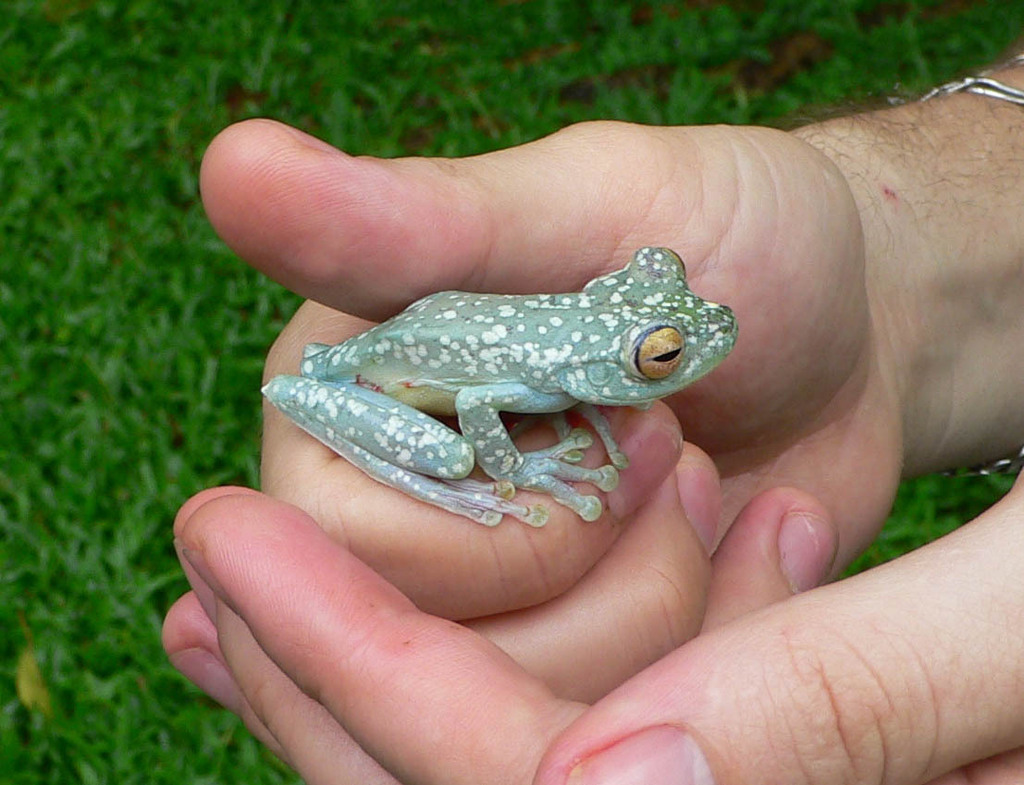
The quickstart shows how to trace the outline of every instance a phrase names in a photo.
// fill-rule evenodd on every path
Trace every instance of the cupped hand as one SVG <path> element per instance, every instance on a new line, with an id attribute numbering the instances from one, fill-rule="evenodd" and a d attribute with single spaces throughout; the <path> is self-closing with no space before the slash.
<path id="1" fill-rule="evenodd" d="M 607 501 L 609 514 L 590 524 L 555 506 L 553 519 L 539 533 L 509 521 L 492 531 L 473 525 L 381 487 L 268 409 L 264 444 L 263 489 L 309 512 L 335 539 L 427 610 L 456 620 L 490 616 L 489 633 L 523 663 L 554 662 L 552 642 L 571 638 L 589 658 L 586 669 L 568 653 L 559 668 L 534 669 L 563 695 L 592 698 L 695 634 L 705 606 L 707 557 L 738 510 L 761 490 L 779 484 L 796 485 L 823 499 L 829 511 L 818 519 L 819 563 L 794 578 L 793 585 L 811 586 L 823 577 L 839 538 L 840 564 L 872 536 L 892 496 L 899 465 L 898 403 L 884 381 L 884 361 L 873 338 L 864 277 L 861 230 L 853 199 L 837 170 L 812 148 L 784 133 L 752 128 L 649 128 L 619 124 L 585 124 L 519 148 L 461 160 L 355 159 L 280 124 L 261 121 L 234 126 L 215 140 L 203 162 L 203 199 L 216 229 L 243 257 L 290 287 L 317 300 L 302 307 L 270 352 L 266 375 L 294 371 L 304 343 L 340 341 L 367 325 L 345 311 L 379 319 L 427 292 L 449 288 L 500 292 L 573 290 L 600 273 L 620 267 L 640 244 L 670 245 L 686 259 L 693 290 L 735 308 L 741 339 L 732 356 L 711 377 L 645 414 L 621 411 L 612 424 L 632 465 Z M 711 450 L 725 474 L 725 504 L 708 504 L 700 489 L 714 483 L 714 469 L 699 460 L 679 462 L 679 420 L 690 438 Z M 618 657 L 598 656 L 621 619 L 646 621 Z M 749 576 L 717 604 L 755 607 L 763 602 Z M 661 558 L 645 563 L 619 534 L 633 529 Z M 685 517 L 675 488 L 696 487 Z"/>
<path id="2" fill-rule="evenodd" d="M 815 149 L 789 134 L 760 128 L 654 128 L 615 123 L 581 124 L 521 147 L 465 159 L 376 159 L 351 157 L 292 129 L 267 121 L 251 121 L 228 129 L 213 142 L 202 164 L 202 191 L 208 214 L 220 234 L 243 258 L 294 290 L 329 307 L 303 307 L 269 356 L 267 374 L 295 369 L 303 342 L 341 340 L 360 326 L 334 311 L 381 319 L 426 293 L 446 289 L 510 292 L 575 290 L 596 275 L 622 266 L 637 246 L 657 244 L 672 247 L 686 260 L 692 287 L 699 295 L 730 305 L 737 313 L 741 338 L 732 355 L 710 377 L 667 401 L 689 439 L 712 453 L 726 480 L 722 521 L 729 521 L 758 491 L 781 484 L 801 487 L 824 501 L 841 531 L 840 566 L 870 541 L 890 503 L 900 467 L 899 400 L 887 378 L 887 344 L 874 335 L 865 277 L 860 219 L 849 189 L 840 172 Z M 422 509 L 396 537 L 381 535 L 379 514 L 370 525 L 338 520 L 350 498 L 335 500 L 322 470 L 329 465 L 324 452 L 271 415 L 267 426 L 265 489 L 310 511 L 325 525 L 336 528 L 353 549 L 375 567 L 381 566 L 363 545 L 385 541 L 409 553 L 424 530 L 440 535 Z M 571 547 L 549 533 L 542 540 L 501 532 L 502 559 L 510 558 L 507 539 L 518 537 L 548 571 L 556 550 L 566 566 L 549 583 L 556 588 L 594 562 L 615 537 L 601 524 L 570 533 Z M 649 447 L 629 455 L 654 462 L 625 475 L 618 518 L 668 470 Z M 723 526 L 701 535 L 712 544 L 722 536 Z M 366 494 L 360 513 L 380 507 Z M 473 539 L 461 523 L 458 537 Z"/>
<path id="3" fill-rule="evenodd" d="M 183 507 L 175 528 L 181 559 L 194 589 L 171 610 L 164 641 L 176 666 L 236 713 L 312 785 L 431 783 L 574 785 L 738 785 L 751 782 L 912 785 L 1001 785 L 1024 777 L 1024 644 L 1018 631 L 1024 611 L 1022 597 L 1005 593 L 1023 571 L 1024 479 L 1003 501 L 952 535 L 870 573 L 787 599 L 787 578 L 770 564 L 752 565 L 775 582 L 765 590 L 781 600 L 759 611 L 721 623 L 633 678 L 591 707 L 563 699 L 483 637 L 465 626 L 424 613 L 295 508 L 252 492 L 218 488 Z M 742 511 L 715 558 L 729 560 L 761 539 L 766 554 L 797 493 L 778 491 L 762 495 Z"/>

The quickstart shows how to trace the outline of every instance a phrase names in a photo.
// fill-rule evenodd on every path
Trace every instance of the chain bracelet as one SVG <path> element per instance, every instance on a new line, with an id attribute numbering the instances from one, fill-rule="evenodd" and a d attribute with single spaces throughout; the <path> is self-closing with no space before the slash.
<path id="1" fill-rule="evenodd" d="M 936 97 L 964 92 L 1004 101 L 1024 107 L 1024 90 L 1007 85 L 989 76 L 993 71 L 1018 66 L 1024 66 L 1024 54 L 1019 54 L 994 68 L 978 74 L 947 83 L 933 89 L 920 98 L 922 102 Z M 1024 469 L 1024 445 L 1015 454 L 962 470 L 949 472 L 952 475 L 964 475 L 1018 474 Z"/>
<path id="2" fill-rule="evenodd" d="M 920 98 L 921 102 L 937 97 L 961 92 L 965 92 L 1009 102 L 1019 106 L 1024 106 L 1024 90 L 1007 85 L 988 76 L 995 70 L 1024 65 L 1024 53 L 1014 57 L 993 69 L 988 70 L 974 76 L 970 76 L 941 85 L 933 89 Z"/>
<path id="3" fill-rule="evenodd" d="M 1024 468 L 1024 447 L 1021 447 L 1015 454 L 989 462 L 961 469 L 956 469 L 943 472 L 947 476 L 980 476 L 1010 474 L 1019 474 Z"/>

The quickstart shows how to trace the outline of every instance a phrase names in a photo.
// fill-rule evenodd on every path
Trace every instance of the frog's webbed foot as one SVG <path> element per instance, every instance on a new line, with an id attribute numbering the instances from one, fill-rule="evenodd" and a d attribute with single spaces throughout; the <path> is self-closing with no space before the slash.
<path id="1" fill-rule="evenodd" d="M 589 432 L 583 429 L 572 429 L 560 442 L 548 448 L 523 453 L 522 458 L 526 464 L 539 464 L 539 470 L 552 469 L 551 473 L 559 479 L 592 483 L 607 493 L 617 487 L 619 476 L 615 466 L 607 465 L 594 469 L 575 466 L 583 459 L 585 452 L 593 443 L 593 438 Z"/>
<path id="2" fill-rule="evenodd" d="M 514 486 L 547 493 L 560 503 L 576 512 L 584 520 L 591 521 L 600 517 L 603 507 L 601 500 L 595 496 L 582 494 L 567 483 L 574 482 L 591 483 L 606 493 L 617 487 L 619 476 L 615 466 L 607 465 L 594 469 L 575 465 L 583 458 L 583 451 L 594 442 L 589 432 L 577 428 L 570 432 L 567 438 L 552 447 L 522 454 L 520 467 L 507 473 L 506 477 Z"/>
<path id="3" fill-rule="evenodd" d="M 619 482 L 618 471 L 610 465 L 592 469 L 577 466 L 595 440 L 588 430 L 567 428 L 565 436 L 553 446 L 521 454 L 522 463 L 519 470 L 510 472 L 497 481 L 485 482 L 469 479 L 443 481 L 451 493 L 457 491 L 460 497 L 467 496 L 466 502 L 474 507 L 490 504 L 490 509 L 498 511 L 493 519 L 494 524 L 500 520 L 500 513 L 506 513 L 532 526 L 543 526 L 549 518 L 549 512 L 544 505 L 522 506 L 511 502 L 517 487 L 546 493 L 588 521 L 599 518 L 604 507 L 597 497 L 580 494 L 567 482 L 588 482 L 607 492 L 613 490 Z M 475 519 L 492 526 L 489 520 Z M 466 512 L 445 507 L 461 514 Z M 433 503 L 441 505 L 434 499 L 429 499 Z"/>
<path id="4" fill-rule="evenodd" d="M 602 506 L 598 497 L 580 494 L 566 482 L 588 482 L 606 492 L 616 489 L 619 479 L 618 470 L 629 467 L 628 458 L 618 447 L 606 418 L 594 405 L 579 403 L 567 412 L 560 412 L 547 417 L 561 440 L 552 447 L 523 454 L 524 464 L 512 481 L 516 486 L 546 492 L 587 520 L 594 520 L 602 514 Z M 570 428 L 568 414 L 575 414 L 590 424 L 602 442 L 612 464 L 593 469 L 574 466 L 583 459 L 585 452 L 594 442 L 591 432 L 581 428 Z"/>
<path id="5" fill-rule="evenodd" d="M 603 513 L 603 504 L 597 496 L 581 494 L 569 482 L 590 483 L 606 493 L 614 490 L 619 482 L 618 468 L 628 467 L 628 461 L 612 439 L 607 420 L 593 407 L 592 417 L 584 415 L 602 439 L 613 463 L 596 468 L 578 466 L 585 456 L 585 451 L 595 443 L 591 431 L 581 428 L 570 428 L 564 412 L 547 416 L 559 436 L 559 442 L 549 447 L 522 453 L 509 451 L 499 469 L 495 469 L 495 462 L 484 459 L 481 464 L 489 474 L 501 477 L 490 484 L 470 479 L 444 481 L 444 485 L 472 494 L 475 503 L 487 496 L 497 496 L 503 511 L 533 526 L 542 526 L 550 515 L 543 505 L 524 507 L 509 503 L 518 488 L 546 493 L 587 521 L 596 520 Z M 513 462 L 517 454 L 519 458 L 518 468 L 514 468 Z"/>
<path id="6" fill-rule="evenodd" d="M 525 416 L 509 428 L 509 434 L 513 439 L 536 426 L 539 422 L 551 425 L 560 441 L 565 442 L 573 431 L 578 430 L 590 434 L 578 428 L 574 429 L 569 422 L 569 417 L 573 416 L 586 422 L 594 429 L 602 443 L 612 465 L 619 470 L 629 467 L 629 459 L 619 448 L 617 442 L 613 436 L 607 419 L 597 407 L 587 403 L 578 403 L 570 409 L 550 414 Z M 567 462 L 579 462 L 583 456 L 583 452 L 573 453 L 567 450 L 560 458 Z M 592 440 L 580 449 L 585 450 L 592 444 Z"/>
<path id="7" fill-rule="evenodd" d="M 566 412 L 556 406 L 565 400 L 556 394 L 544 394 L 523 385 L 510 383 L 462 390 L 455 400 L 464 435 L 474 444 L 478 462 L 487 474 L 498 480 L 506 480 L 516 487 L 545 493 L 589 522 L 602 515 L 603 505 L 599 497 L 580 493 L 570 483 L 589 483 L 606 492 L 613 490 L 619 482 L 618 468 L 628 466 L 628 461 L 613 439 L 608 422 L 596 407 L 577 403 Z M 548 448 L 522 453 L 514 445 L 498 414 L 499 410 L 540 413 L 559 435 L 559 442 Z M 578 417 L 591 424 L 607 450 L 611 464 L 595 468 L 578 466 L 594 439 L 590 432 L 582 428 L 570 428 L 570 417 Z M 511 432 L 518 432 L 521 426 L 516 425 Z"/>
<path id="8" fill-rule="evenodd" d="M 549 517 L 546 509 L 539 505 L 525 506 L 511 501 L 516 489 L 506 481 L 486 482 L 470 479 L 436 479 L 401 468 L 381 459 L 357 445 L 349 444 L 331 447 L 337 452 L 375 479 L 410 496 L 452 513 L 466 517 L 486 526 L 496 526 L 506 514 L 535 527 L 543 526 Z"/>
<path id="9" fill-rule="evenodd" d="M 507 514 L 533 527 L 541 527 L 548 521 L 549 513 L 543 505 L 526 506 L 511 502 L 516 490 L 513 484 L 505 480 L 487 482 L 468 479 L 441 481 L 444 488 L 431 497 L 424 500 L 455 513 L 471 518 L 484 525 L 493 526 L 499 524 L 503 515 Z"/>
<path id="10" fill-rule="evenodd" d="M 594 469 L 578 466 L 586 451 L 593 443 L 593 436 L 584 429 L 567 430 L 566 436 L 553 446 L 520 454 L 520 464 L 518 468 L 502 467 L 502 481 L 515 488 L 522 488 L 550 494 L 558 502 L 571 509 L 585 520 L 590 521 L 600 517 L 604 506 L 596 496 L 580 494 L 568 482 L 587 482 L 606 492 L 613 490 L 618 485 L 619 475 L 615 467 L 608 465 Z"/>

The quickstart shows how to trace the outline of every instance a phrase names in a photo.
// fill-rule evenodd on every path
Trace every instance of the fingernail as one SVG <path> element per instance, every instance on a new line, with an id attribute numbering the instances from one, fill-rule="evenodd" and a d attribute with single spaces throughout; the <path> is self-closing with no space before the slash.
<path id="1" fill-rule="evenodd" d="M 187 548 L 176 539 L 174 545 L 187 579 L 211 622 L 216 623 L 217 594 L 221 593 L 204 558 L 200 552 Z"/>
<path id="2" fill-rule="evenodd" d="M 795 512 L 786 514 L 780 526 L 778 538 L 778 546 L 782 571 L 793 589 L 797 593 L 816 587 L 825 580 L 834 560 L 837 544 L 833 528 L 820 517 L 802 512 Z"/>
<path id="3" fill-rule="evenodd" d="M 662 726 L 641 731 L 577 764 L 568 777 L 567 785 L 714 785 L 714 779 L 705 757 L 691 736 L 674 727 Z"/>
<path id="4" fill-rule="evenodd" d="M 677 467 L 676 476 L 679 497 L 688 520 L 704 546 L 706 551 L 710 555 L 715 547 L 719 520 L 719 497 L 717 489 L 718 480 L 716 475 L 700 462 L 687 461 L 685 455 Z"/>
<path id="5" fill-rule="evenodd" d="M 237 713 L 242 704 L 242 699 L 236 683 L 226 668 L 213 654 L 202 648 L 192 648 L 176 652 L 169 657 L 171 664 L 191 682 L 224 707 Z"/>
<path id="6" fill-rule="evenodd" d="M 316 137 L 302 131 L 291 126 L 283 125 L 284 130 L 299 142 L 309 148 L 322 152 L 327 152 L 333 155 L 337 155 L 342 152 L 337 148 Z"/>

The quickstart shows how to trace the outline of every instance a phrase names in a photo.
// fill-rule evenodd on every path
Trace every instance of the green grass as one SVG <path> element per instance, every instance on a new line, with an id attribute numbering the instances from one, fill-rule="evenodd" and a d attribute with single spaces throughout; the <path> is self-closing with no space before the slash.
<path id="1" fill-rule="evenodd" d="M 668 3 L 547 1 L 454 3 L 364 1 L 315 5 L 279 0 L 209 4 L 167 1 L 13 0 L 0 17 L 0 777 L 7 783 L 274 783 L 295 781 L 226 713 L 204 700 L 167 666 L 158 641 L 162 613 L 185 586 L 172 553 L 169 523 L 179 502 L 203 487 L 224 482 L 255 483 L 258 458 L 258 383 L 263 354 L 298 301 L 233 258 L 208 227 L 197 199 L 196 177 L 203 148 L 219 129 L 240 118 L 272 115 L 356 153 L 467 155 L 529 140 L 581 119 L 615 118 L 654 123 L 787 123 L 796 114 L 941 81 L 995 57 L 1024 25 L 1024 4 L 997 2 L 871 2 L 867 0 L 786 0 Z M 998 497 L 1006 482 L 929 479 L 905 485 L 882 543 L 862 562 L 868 565 L 946 531 Z M 20 705 L 14 686 L 16 664 L 28 632 L 52 702 L 52 717 Z"/>

